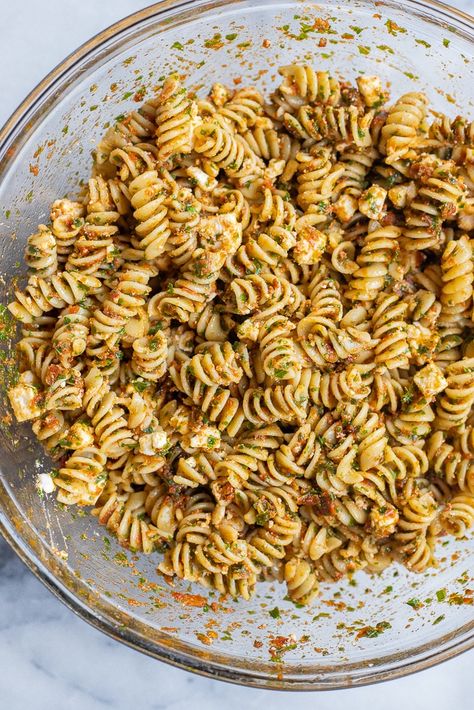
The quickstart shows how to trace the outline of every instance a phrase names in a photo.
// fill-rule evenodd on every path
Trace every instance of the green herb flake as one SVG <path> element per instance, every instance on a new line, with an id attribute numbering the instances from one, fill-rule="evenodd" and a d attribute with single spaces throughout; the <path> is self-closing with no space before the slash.
<path id="1" fill-rule="evenodd" d="M 427 48 L 431 48 L 431 44 L 424 40 L 420 39 L 415 39 L 415 42 Z"/>
<path id="2" fill-rule="evenodd" d="M 382 51 L 386 52 L 390 54 L 394 54 L 394 50 L 389 46 L 385 45 L 377 45 L 376 48 Z"/>
<path id="3" fill-rule="evenodd" d="M 423 602 L 417 598 L 413 598 L 409 600 L 406 603 L 414 609 L 417 610 L 423 607 Z"/>
<path id="4" fill-rule="evenodd" d="M 444 47 L 448 48 L 450 44 L 450 40 L 446 38 L 445 39 L 444 37 L 443 42 Z"/>
<path id="5" fill-rule="evenodd" d="M 331 614 L 326 612 L 321 612 L 314 616 L 312 620 L 313 622 L 318 620 L 322 618 L 330 618 L 331 616 Z"/>
<path id="6" fill-rule="evenodd" d="M 175 41 L 171 46 L 171 48 L 176 49 L 181 51 L 185 49 L 184 48 L 182 44 L 178 41 Z"/>
<path id="7" fill-rule="evenodd" d="M 280 611 L 278 607 L 275 607 L 275 608 L 269 611 L 270 616 L 275 619 L 277 619 L 281 618 L 281 616 Z"/>
<path id="8" fill-rule="evenodd" d="M 364 55 L 368 55 L 370 52 L 370 47 L 368 46 L 359 45 L 358 48 L 360 54 Z"/>
<path id="9" fill-rule="evenodd" d="M 445 619 L 445 615 L 443 614 L 442 614 L 433 621 L 433 625 L 437 625 L 438 624 Z"/>
<path id="10" fill-rule="evenodd" d="M 224 36 L 228 41 L 232 41 L 236 39 L 238 35 L 236 34 L 238 33 L 231 33 Z"/>
<path id="11" fill-rule="evenodd" d="M 439 602 L 441 602 L 445 600 L 446 598 L 446 591 L 444 588 L 439 590 L 436 593 L 436 597 Z"/>
<path id="12" fill-rule="evenodd" d="M 143 380 L 139 380 L 137 379 L 132 382 L 133 386 L 136 391 L 140 393 L 147 389 L 149 385 L 149 383 Z"/>

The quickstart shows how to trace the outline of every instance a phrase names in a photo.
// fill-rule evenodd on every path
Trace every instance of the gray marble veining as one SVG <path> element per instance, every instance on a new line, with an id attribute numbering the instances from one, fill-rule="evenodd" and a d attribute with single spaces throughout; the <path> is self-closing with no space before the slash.
<path id="1" fill-rule="evenodd" d="M 449 708 L 468 710 L 472 707 L 472 652 L 417 675 L 377 686 L 315 695 L 303 693 L 296 696 L 237 687 L 201 678 L 157 662 L 115 642 L 80 620 L 43 587 L 13 554 L 4 542 L 0 541 L 0 710 L 99 710 L 106 708 L 125 710 L 136 706 L 148 710 L 222 710 L 255 710 L 268 702 L 274 710 L 286 709 L 289 703 L 299 708 L 342 710 L 350 706 L 357 710 L 374 707 L 390 710 L 408 707 L 412 710 L 442 710 Z M 46 3 L 24 0 L 21 4 L 0 0 L 2 20 L 0 54 L 3 69 L 0 73 L 0 124 L 25 95 L 50 69 L 79 44 L 110 23 L 142 7 L 144 3 L 137 0 L 119 0 L 100 4 L 93 0 L 50 0 Z M 474 14 L 474 0 L 457 0 L 454 4 Z M 70 17 L 75 17 L 72 33 Z"/>

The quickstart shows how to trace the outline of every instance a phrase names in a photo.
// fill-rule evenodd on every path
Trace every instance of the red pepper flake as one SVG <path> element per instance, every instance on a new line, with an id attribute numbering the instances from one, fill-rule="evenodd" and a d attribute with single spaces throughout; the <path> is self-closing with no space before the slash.
<path id="1" fill-rule="evenodd" d="M 141 87 L 134 95 L 133 97 L 133 101 L 137 102 L 141 102 L 143 99 L 146 93 L 146 89 L 145 87 Z"/>
<path id="2" fill-rule="evenodd" d="M 335 515 L 335 505 L 330 495 L 327 491 L 323 491 L 320 493 L 309 493 L 304 495 L 298 499 L 298 505 L 309 505 L 314 507 L 316 513 L 323 515 Z"/>
<path id="3" fill-rule="evenodd" d="M 202 607 L 206 606 L 208 602 L 207 602 L 206 598 L 200 595 L 188 594 L 176 592 L 172 592 L 172 597 L 185 606 L 196 607 Z"/>
<path id="4" fill-rule="evenodd" d="M 210 638 L 206 635 L 204 633 L 196 632 L 196 636 L 199 641 L 208 646 L 212 644 L 212 639 Z"/>
<path id="5" fill-rule="evenodd" d="M 33 175 L 37 176 L 39 172 L 39 166 L 37 165 L 30 164 L 29 166 L 29 170 Z"/>
<path id="6" fill-rule="evenodd" d="M 327 43 L 327 38 L 321 37 L 318 42 L 318 47 L 322 47 L 320 48 L 326 47 Z"/>
<path id="7" fill-rule="evenodd" d="M 127 599 L 127 603 L 131 606 L 133 606 L 137 607 L 146 605 L 146 603 L 145 602 L 141 602 L 132 598 L 128 598 L 130 599 Z"/>
<path id="8" fill-rule="evenodd" d="M 253 643 L 254 648 L 260 649 L 263 645 L 263 642 L 255 640 Z"/>
<path id="9" fill-rule="evenodd" d="M 321 18 L 316 18 L 313 24 L 313 26 L 317 31 L 322 32 L 327 32 L 330 28 L 330 24 L 328 20 Z"/>
<path id="10" fill-rule="evenodd" d="M 266 39 L 265 38 L 262 42 L 262 47 L 267 48 L 268 48 L 272 45 L 271 44 L 270 40 Z"/>
<path id="11" fill-rule="evenodd" d="M 283 636 L 276 636 L 271 639 L 269 649 L 272 662 L 282 662 L 282 655 L 290 650 L 294 650 L 297 646 L 295 636 L 291 635 L 287 637 Z"/>
<path id="12" fill-rule="evenodd" d="M 178 631 L 177 627 L 169 627 L 164 626 L 160 627 L 160 629 L 161 631 L 174 633 Z"/>
<path id="13" fill-rule="evenodd" d="M 240 77 L 236 77 L 233 79 L 233 83 L 237 85 L 241 83 L 242 82 L 242 78 Z"/>
<path id="14" fill-rule="evenodd" d="M 465 594 L 457 593 L 453 593 L 449 595 L 448 602 L 451 605 L 473 605 L 474 603 L 473 590 L 466 590 Z"/>
<path id="15" fill-rule="evenodd" d="M 330 600 L 324 600 L 325 605 L 332 607 L 339 611 L 343 611 L 345 610 L 347 606 L 344 602 L 340 601 Z"/>

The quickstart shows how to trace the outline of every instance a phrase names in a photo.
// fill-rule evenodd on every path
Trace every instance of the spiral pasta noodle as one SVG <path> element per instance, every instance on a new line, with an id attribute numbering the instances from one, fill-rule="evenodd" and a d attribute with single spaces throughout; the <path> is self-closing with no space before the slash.
<path id="1" fill-rule="evenodd" d="M 474 360 L 473 331 L 474 121 L 435 113 L 428 123 L 428 98 L 417 90 L 391 100 L 379 77 L 359 75 L 353 85 L 303 62 L 281 67 L 279 85 L 267 99 L 253 86 L 215 83 L 203 99 L 184 87 L 177 72 L 165 79 L 140 107 L 118 117 L 95 146 L 93 171 L 77 199 L 58 198 L 25 245 L 26 287 L 15 286 L 10 312 L 22 324 L 17 349 L 20 374 L 7 393 L 18 422 L 32 421 L 32 431 L 56 464 L 51 476 L 60 503 L 92 507 L 97 520 L 129 550 L 164 555 L 155 565 L 162 576 L 198 583 L 223 595 L 249 600 L 259 581 L 279 580 L 287 585 L 287 598 L 298 606 L 315 602 L 321 582 L 333 582 L 362 570 L 377 574 L 395 561 L 418 573 L 435 564 L 436 541 L 443 534 L 462 539 L 474 525 Z"/>

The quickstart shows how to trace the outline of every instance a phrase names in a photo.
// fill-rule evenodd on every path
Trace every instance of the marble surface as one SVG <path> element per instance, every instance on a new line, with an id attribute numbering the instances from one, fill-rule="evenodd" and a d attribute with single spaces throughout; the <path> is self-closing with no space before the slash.
<path id="1" fill-rule="evenodd" d="M 317 694 L 302 693 L 297 696 L 237 687 L 195 676 L 159 663 L 111 640 L 79 619 L 47 591 L 0 540 L 0 708 L 11 710 L 97 710 L 110 707 L 116 710 L 127 710 L 135 705 L 146 710 L 187 710 L 191 705 L 198 710 L 236 710 L 242 707 L 253 710 L 265 703 L 278 710 L 291 703 L 300 708 L 341 710 L 349 705 L 357 710 L 373 706 L 390 710 L 406 706 L 413 710 L 443 710 L 448 707 L 463 710 L 472 709 L 472 651 L 442 665 L 410 677 L 366 688 Z M 0 71 L 0 124 L 4 121 L 26 94 L 55 64 L 82 42 L 111 23 L 144 6 L 139 0 L 117 0 L 99 3 L 95 0 L 49 0 L 45 3 L 29 0 L 17 3 L 0 0 L 1 16 Z M 474 14 L 474 0 L 453 1 L 454 4 Z M 75 28 L 71 32 L 71 17 Z"/>

